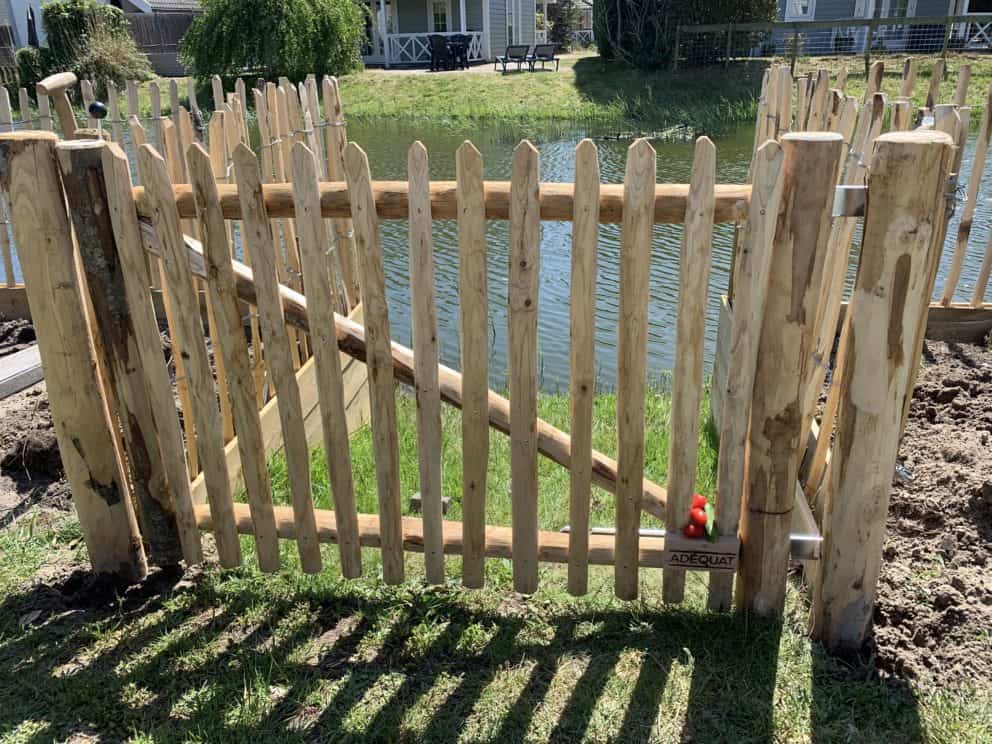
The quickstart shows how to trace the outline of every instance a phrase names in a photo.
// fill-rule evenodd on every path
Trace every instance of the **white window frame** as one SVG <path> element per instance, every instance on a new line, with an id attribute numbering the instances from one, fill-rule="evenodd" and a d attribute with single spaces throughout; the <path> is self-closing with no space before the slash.
<path id="1" fill-rule="evenodd" d="M 442 0 L 426 0 L 426 4 L 428 24 L 428 29 L 430 33 L 435 33 L 434 10 L 434 4 L 437 2 L 442 2 Z M 445 32 L 451 32 L 454 30 L 451 28 L 453 19 L 451 0 L 446 0 L 446 23 L 449 28 Z"/>
<path id="2" fill-rule="evenodd" d="M 785 8 L 785 20 L 790 22 L 795 21 L 807 21 L 815 19 L 816 0 L 809 0 L 809 6 L 806 14 L 796 13 L 792 12 L 794 0 L 787 0 Z"/>

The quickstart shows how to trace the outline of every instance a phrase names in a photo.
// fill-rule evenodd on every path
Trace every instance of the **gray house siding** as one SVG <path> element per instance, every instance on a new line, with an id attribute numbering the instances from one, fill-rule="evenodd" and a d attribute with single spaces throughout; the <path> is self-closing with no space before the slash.
<path id="1" fill-rule="evenodd" d="M 489 6 L 490 14 L 490 38 L 491 54 L 498 55 L 503 53 L 508 42 L 508 22 L 506 10 L 506 0 L 490 0 Z"/>
<path id="2" fill-rule="evenodd" d="M 947 15 L 949 6 L 947 0 L 918 0 L 916 12 L 916 16 L 921 17 L 937 17 Z"/>
<path id="3" fill-rule="evenodd" d="M 536 3 L 532 0 L 523 0 L 521 3 L 521 21 L 520 23 L 521 37 L 516 43 L 532 45 L 535 41 Z"/>
<path id="4" fill-rule="evenodd" d="M 469 30 L 479 31 L 483 30 L 483 9 L 482 0 L 467 0 L 466 5 L 466 29 Z"/>

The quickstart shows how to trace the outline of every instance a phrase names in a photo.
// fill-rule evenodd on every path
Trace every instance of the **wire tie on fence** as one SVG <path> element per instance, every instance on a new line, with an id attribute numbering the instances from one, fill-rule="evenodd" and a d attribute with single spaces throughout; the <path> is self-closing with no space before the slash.
<path id="1" fill-rule="evenodd" d="M 330 121 L 312 125 L 316 128 L 337 127 L 346 127 L 346 123 L 345 119 L 340 121 L 330 122 Z"/>

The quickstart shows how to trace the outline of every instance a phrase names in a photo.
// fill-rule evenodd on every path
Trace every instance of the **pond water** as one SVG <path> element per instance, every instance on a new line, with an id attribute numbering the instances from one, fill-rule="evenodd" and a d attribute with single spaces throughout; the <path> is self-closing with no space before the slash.
<path id="1" fill-rule="evenodd" d="M 476 124 L 442 126 L 390 121 L 353 121 L 349 122 L 349 138 L 367 150 L 373 179 L 406 179 L 406 148 L 417 138 L 429 149 L 432 179 L 454 179 L 454 153 L 463 140 L 470 139 L 483 154 L 486 179 L 509 180 L 513 148 L 524 136 L 540 150 L 542 181 L 572 181 L 574 173 L 574 147 L 584 137 L 593 137 L 599 149 L 602 181 L 622 183 L 626 152 L 630 142 L 607 129 L 592 127 L 482 127 Z M 540 295 L 538 305 L 538 374 L 542 391 L 567 391 L 569 363 L 569 303 L 571 223 L 542 222 Z M 674 362 L 681 225 L 655 226 L 649 289 L 648 376 L 663 385 Z M 596 361 L 598 390 L 613 389 L 616 369 L 620 225 L 602 225 L 600 231 L 596 308 Z M 442 362 L 459 369 L 458 264 L 456 224 L 452 221 L 435 222 L 434 237 L 438 331 Z M 487 231 L 488 245 L 491 387 L 506 388 L 507 324 L 508 222 L 490 222 Z M 408 346 L 411 336 L 407 230 L 405 221 L 382 222 L 383 243 L 392 338 Z M 714 232 L 705 339 L 705 358 L 708 372 L 715 345 L 720 295 L 726 292 L 729 278 L 733 230 L 731 225 L 716 225 Z M 976 213 L 969 253 L 955 299 L 968 300 L 977 277 L 992 218 L 992 174 L 986 173 L 980 193 L 985 195 Z M 744 127 L 717 139 L 717 182 L 734 183 L 745 181 L 752 148 L 753 127 Z M 658 182 L 685 183 L 690 179 L 692 142 L 656 142 Z M 963 184 L 970 173 L 974 144 L 972 140 L 963 158 Z M 945 251 L 936 287 L 941 290 L 951 251 Z M 948 244 L 953 246 L 960 209 L 948 230 Z M 848 276 L 848 292 L 854 279 L 854 250 Z"/>
<path id="2" fill-rule="evenodd" d="M 529 138 L 540 152 L 542 181 L 573 181 L 575 145 L 584 137 L 594 138 L 599 150 L 602 181 L 621 184 L 630 136 L 601 126 L 573 125 L 514 126 L 351 119 L 348 124 L 348 137 L 367 150 L 373 179 L 406 179 L 406 149 L 419 138 L 429 150 L 431 179 L 450 180 L 455 176 L 454 151 L 467 138 L 482 152 L 486 179 L 509 180 L 513 149 L 522 138 Z M 538 371 L 540 388 L 547 392 L 567 391 L 569 368 L 569 310 L 571 223 L 546 221 L 542 226 L 538 312 Z M 652 382 L 664 384 L 674 361 L 681 225 L 655 225 L 649 284 L 648 377 Z M 616 373 L 620 225 L 600 226 L 596 307 L 596 348 L 597 390 L 613 390 Z M 453 219 L 434 222 L 434 239 L 438 335 L 442 363 L 460 369 L 457 229 Z M 507 388 L 507 324 L 508 222 L 492 221 L 487 226 L 490 334 L 490 385 L 497 390 Z M 394 340 L 407 346 L 411 341 L 407 224 L 400 219 L 381 222 L 391 330 Z M 733 233 L 731 225 L 717 225 L 714 231 L 704 355 L 708 372 L 715 345 L 720 296 L 727 291 Z M 955 300 L 969 301 L 992 225 L 992 168 L 986 168 L 967 256 Z M 737 183 L 745 181 L 753 142 L 753 128 L 747 125 L 716 139 L 718 183 Z M 693 144 L 688 141 L 656 142 L 658 182 L 686 183 L 690 176 Z M 950 259 L 960 214 L 959 208 L 952 220 L 934 294 L 940 294 Z M 972 137 L 963 157 L 961 183 L 968 183 L 975 143 Z M 848 290 L 854 279 L 853 250 L 848 277 Z"/>

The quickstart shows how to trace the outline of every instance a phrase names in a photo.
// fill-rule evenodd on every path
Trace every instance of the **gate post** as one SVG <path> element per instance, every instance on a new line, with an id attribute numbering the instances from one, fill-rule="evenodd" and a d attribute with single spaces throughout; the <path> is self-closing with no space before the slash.
<path id="1" fill-rule="evenodd" d="M 813 332 L 831 227 L 833 199 L 843 142 L 842 135 L 834 133 L 794 133 L 783 136 L 782 193 L 773 247 L 765 310 L 761 325 L 750 421 L 747 485 L 740 529 L 742 547 L 737 589 L 737 607 L 763 615 L 780 615 L 784 607 L 789 551 L 789 534 L 796 493 L 801 446 L 804 392 L 816 364 Z"/>
<path id="2" fill-rule="evenodd" d="M 929 264 L 942 248 L 946 186 L 955 152 L 949 135 L 933 131 L 887 133 L 877 140 L 868 181 L 869 196 L 857 282 L 848 309 L 849 321 L 843 359 L 837 359 L 841 374 L 839 408 L 833 456 L 827 476 L 822 531 L 824 539 L 821 567 L 813 595 L 812 634 L 833 651 L 860 648 L 870 629 L 882 551 L 892 478 L 903 428 L 903 401 L 910 391 L 920 359 L 916 335 L 927 314 L 933 285 Z"/>
<path id="3" fill-rule="evenodd" d="M 148 543 L 151 560 L 160 565 L 176 565 L 182 557 L 191 565 L 203 559 L 188 490 L 189 479 L 180 442 L 170 451 L 166 437 L 179 438 L 178 424 L 170 428 L 165 416 L 175 417 L 174 406 L 149 295 L 139 298 L 138 292 L 128 293 L 127 282 L 147 288 L 150 284 L 136 226 L 131 237 L 115 232 L 114 217 L 123 222 L 128 216 L 117 214 L 108 197 L 107 175 L 104 168 L 104 152 L 116 146 L 101 140 L 76 140 L 59 142 L 55 152 L 76 236 L 78 253 L 92 305 L 97 347 L 110 385 L 116 394 L 121 430 L 144 539 Z M 131 178 L 111 180 L 130 196 Z M 166 403 L 155 406 L 164 392 L 168 390 Z M 152 376 L 154 364 L 162 368 L 157 378 Z M 118 245 L 129 237 L 131 246 Z M 133 250 L 131 256 L 123 255 L 126 248 Z M 133 261 L 133 253 L 141 254 Z"/>
<path id="4" fill-rule="evenodd" d="M 130 495 L 129 487 L 95 355 L 74 245 L 55 157 L 56 134 L 32 131 L 0 135 L 0 182 L 10 197 L 10 211 L 28 298 L 43 365 L 53 423 L 65 471 L 94 572 L 114 573 L 129 584 L 142 580 L 148 571 Z"/>

